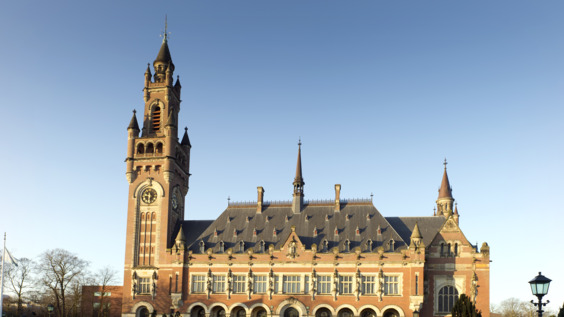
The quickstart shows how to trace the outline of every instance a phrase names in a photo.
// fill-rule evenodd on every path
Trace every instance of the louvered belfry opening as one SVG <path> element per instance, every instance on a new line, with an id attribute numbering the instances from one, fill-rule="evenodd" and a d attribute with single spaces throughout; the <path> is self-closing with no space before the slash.
<path id="1" fill-rule="evenodd" d="M 160 130 L 161 115 L 161 111 L 160 107 L 156 106 L 153 111 L 152 122 L 153 131 L 155 132 Z"/>

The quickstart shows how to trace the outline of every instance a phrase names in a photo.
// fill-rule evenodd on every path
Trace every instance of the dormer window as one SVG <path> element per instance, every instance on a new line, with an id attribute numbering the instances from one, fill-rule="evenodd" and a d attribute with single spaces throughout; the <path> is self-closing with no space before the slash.
<path id="1" fill-rule="evenodd" d="M 203 240 L 201 240 L 199 244 L 200 252 L 202 254 L 206 253 L 205 252 L 205 244 Z"/>
<path id="2" fill-rule="evenodd" d="M 323 252 L 327 252 L 328 250 L 328 241 L 326 238 L 324 241 L 323 239 L 322 246 L 322 250 Z"/>
<path id="3" fill-rule="evenodd" d="M 372 240 L 368 240 L 367 243 L 367 252 L 372 252 L 373 248 L 373 244 Z"/>
<path id="4" fill-rule="evenodd" d="M 244 252 L 244 248 L 245 246 L 244 241 L 240 241 L 239 244 L 239 252 L 242 253 Z"/>
<path id="5" fill-rule="evenodd" d="M 389 253 L 390 252 L 394 252 L 395 245 L 395 241 L 392 239 L 391 239 L 388 244 Z"/>
<path id="6" fill-rule="evenodd" d="M 219 244 L 219 252 L 222 253 L 224 252 L 224 247 L 225 245 L 223 241 L 220 241 Z"/>
<path id="7" fill-rule="evenodd" d="M 259 252 L 261 253 L 265 253 L 265 244 L 264 240 L 261 240 L 259 243 Z"/>
<path id="8" fill-rule="evenodd" d="M 345 252 L 348 252 L 346 253 L 350 252 L 350 242 L 347 238 L 347 240 L 345 240 L 344 245 Z"/>

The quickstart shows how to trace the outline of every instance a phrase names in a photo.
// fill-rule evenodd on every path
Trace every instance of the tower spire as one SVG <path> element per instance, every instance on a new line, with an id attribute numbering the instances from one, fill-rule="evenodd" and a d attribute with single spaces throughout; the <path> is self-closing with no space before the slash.
<path id="1" fill-rule="evenodd" d="M 166 71 L 169 70 L 171 77 L 174 70 L 174 65 L 172 61 L 170 51 L 168 45 L 168 41 L 167 20 L 165 15 L 165 30 L 163 34 L 163 41 L 161 47 L 157 56 L 153 64 L 155 72 L 154 77 L 154 82 L 164 82 L 166 77 Z"/>
<path id="2" fill-rule="evenodd" d="M 300 213 L 303 207 L 304 185 L 302 174 L 301 155 L 301 139 L 299 139 L 298 147 L 298 155 L 296 168 L 296 172 L 293 184 L 294 188 L 293 195 L 293 200 L 292 209 L 294 213 Z"/>
<path id="3" fill-rule="evenodd" d="M 438 215 L 442 215 L 446 217 L 453 213 L 453 207 L 454 199 L 452 195 L 452 188 L 450 184 L 447 172 L 447 167 L 448 162 L 447 162 L 446 157 L 443 164 L 444 166 L 444 170 L 441 185 L 439 189 L 439 193 L 438 197 L 437 202 Z"/>

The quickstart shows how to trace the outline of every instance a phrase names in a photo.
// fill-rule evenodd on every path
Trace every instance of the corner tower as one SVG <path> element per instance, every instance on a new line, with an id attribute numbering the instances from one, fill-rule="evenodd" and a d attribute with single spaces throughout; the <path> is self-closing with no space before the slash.
<path id="1" fill-rule="evenodd" d="M 126 164 L 126 176 L 129 186 L 126 246 L 124 276 L 123 313 L 128 312 L 138 300 L 150 303 L 160 297 L 160 292 L 165 292 L 164 276 L 173 276 L 169 250 L 175 245 L 175 241 L 184 219 L 184 204 L 189 185 L 189 167 L 191 146 L 186 129 L 180 142 L 178 135 L 178 116 L 180 109 L 181 86 L 179 80 L 173 81 L 174 66 L 168 45 L 166 29 L 161 46 L 153 65 L 153 75 L 149 64 L 145 72 L 144 89 L 144 110 L 139 122 L 135 111 L 128 127 L 128 142 Z"/>

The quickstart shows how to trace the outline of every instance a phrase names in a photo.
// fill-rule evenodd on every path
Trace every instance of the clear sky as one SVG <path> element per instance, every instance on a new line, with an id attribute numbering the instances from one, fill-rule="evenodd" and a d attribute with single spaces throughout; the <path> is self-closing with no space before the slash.
<path id="1" fill-rule="evenodd" d="M 264 186 L 267 200 L 290 200 L 298 140 L 301 136 L 306 199 L 327 199 L 333 197 L 333 184 L 341 183 L 343 198 L 366 198 L 374 193 L 374 204 L 384 216 L 411 216 L 432 215 L 446 157 L 453 194 L 459 205 L 460 225 L 471 243 L 488 242 L 491 247 L 491 299 L 495 304 L 508 297 L 532 300 L 528 283 L 540 270 L 553 281 L 548 298 L 557 306 L 564 300 L 564 254 L 562 250 L 564 174 L 564 58 L 564 1 L 478 1 L 293 0 L 135 1 L 19 1 L 4 1 L 0 6 L 0 88 L 3 131 L 0 231 L 8 233 L 8 246 L 16 257 L 33 257 L 50 248 L 65 248 L 92 262 L 93 270 L 109 264 L 121 272 L 124 260 L 127 183 L 125 176 L 126 130 L 133 109 L 143 110 L 142 89 L 146 65 L 156 58 L 167 13 L 171 54 L 183 87 L 180 123 L 189 127 L 192 149 L 190 190 L 187 197 L 187 219 L 214 219 L 226 208 L 228 195 L 235 201 L 256 200 L 256 186 Z"/>

